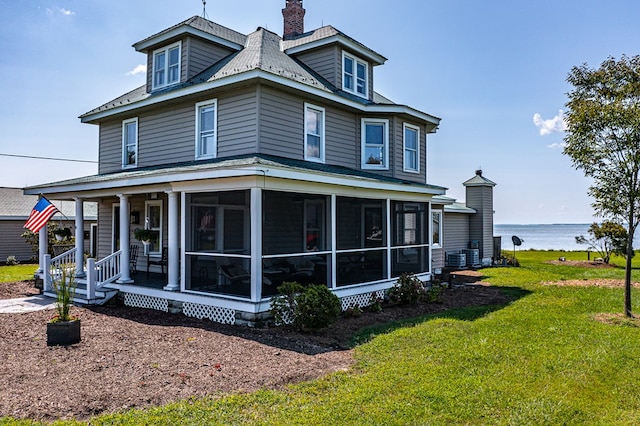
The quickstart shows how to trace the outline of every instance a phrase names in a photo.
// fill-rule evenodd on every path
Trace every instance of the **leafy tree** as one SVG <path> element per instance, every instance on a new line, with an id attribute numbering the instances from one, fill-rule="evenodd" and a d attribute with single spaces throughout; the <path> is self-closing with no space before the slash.
<path id="1" fill-rule="evenodd" d="M 623 226 L 617 223 L 609 221 L 605 221 L 601 225 L 597 223 L 593 223 L 588 230 L 590 237 L 586 238 L 581 235 L 575 237 L 576 243 L 581 244 L 587 244 L 590 250 L 596 251 L 607 265 L 612 254 L 622 255 L 626 255 L 627 231 Z"/>
<path id="2" fill-rule="evenodd" d="M 625 225 L 627 232 L 624 312 L 627 317 L 632 317 L 631 298 L 631 263 L 633 252 L 633 236 L 639 223 L 640 210 L 640 56 L 629 57 L 623 56 L 618 60 L 611 57 L 604 61 L 598 69 L 591 69 L 585 64 L 571 68 L 567 81 L 574 87 L 568 94 L 565 143 L 564 153 L 570 157 L 574 167 L 582 171 L 592 182 L 587 193 L 595 200 L 592 204 L 596 215 Z"/>

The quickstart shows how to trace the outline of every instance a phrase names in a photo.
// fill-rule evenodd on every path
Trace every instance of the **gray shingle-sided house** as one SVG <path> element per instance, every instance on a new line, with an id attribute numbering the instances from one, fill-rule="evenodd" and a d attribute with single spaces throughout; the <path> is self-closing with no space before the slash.
<path id="1" fill-rule="evenodd" d="M 4 263 L 9 256 L 14 256 L 20 262 L 28 262 L 36 255 L 32 250 L 32 248 L 21 235 L 26 231 L 23 227 L 31 211 L 38 200 L 37 196 L 24 194 L 22 188 L 0 187 L 0 233 L 2 237 L 0 241 L 0 262 Z M 52 202 L 61 213 L 55 214 L 52 219 L 59 227 L 68 227 L 73 230 L 75 224 L 75 205 L 73 201 L 62 201 L 52 200 Z M 84 210 L 84 225 L 83 230 L 89 237 L 84 240 L 83 252 L 93 254 L 91 244 L 91 230 L 95 229 L 97 218 L 96 203 L 86 203 Z"/>
<path id="2" fill-rule="evenodd" d="M 443 216 L 455 201 L 445 197 L 446 188 L 427 182 L 427 137 L 437 129 L 441 119 L 408 106 L 395 103 L 375 92 L 374 68 L 383 65 L 387 58 L 329 25 L 309 32 L 304 30 L 302 0 L 288 0 L 284 9 L 284 37 L 260 27 L 247 36 L 200 17 L 191 18 L 132 45 L 148 58 L 146 84 L 82 115 L 82 122 L 99 126 L 99 175 L 26 188 L 26 194 L 49 193 L 53 198 L 97 201 L 98 205 L 98 261 L 86 264 L 89 300 L 101 289 L 119 290 L 128 305 L 182 311 L 186 314 L 231 323 L 257 322 L 264 318 L 280 282 L 325 283 L 341 298 L 344 306 L 368 303 L 372 293 L 387 290 L 403 272 L 410 272 L 427 281 L 444 265 Z M 158 286 L 149 284 L 149 275 L 137 273 L 129 267 L 131 247 L 143 245 L 133 237 L 137 227 L 154 230 L 158 239 L 146 246 L 150 254 L 137 260 L 137 269 L 147 270 L 147 261 L 166 260 L 167 272 Z M 478 212 L 466 207 L 455 214 L 469 216 Z M 468 231 L 459 238 L 484 239 Z M 150 272 L 164 272 L 164 267 L 153 264 Z M 492 257 L 491 248 L 486 247 L 482 257 Z"/>

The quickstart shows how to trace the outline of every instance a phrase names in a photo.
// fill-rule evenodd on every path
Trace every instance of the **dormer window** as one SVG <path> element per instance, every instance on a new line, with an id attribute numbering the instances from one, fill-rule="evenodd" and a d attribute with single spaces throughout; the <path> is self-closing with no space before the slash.
<path id="1" fill-rule="evenodd" d="M 347 53 L 343 52 L 343 90 L 368 99 L 368 64 L 365 62 Z"/>
<path id="2" fill-rule="evenodd" d="M 153 89 L 157 89 L 178 83 L 180 80 L 181 56 L 181 41 L 161 49 L 157 50 L 153 53 Z"/>

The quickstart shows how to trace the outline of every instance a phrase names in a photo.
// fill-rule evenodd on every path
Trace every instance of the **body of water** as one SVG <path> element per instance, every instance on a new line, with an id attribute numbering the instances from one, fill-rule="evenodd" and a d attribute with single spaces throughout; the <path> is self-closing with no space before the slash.
<path id="1" fill-rule="evenodd" d="M 494 235 L 502 237 L 502 250 L 513 250 L 512 235 L 519 237 L 522 241 L 522 245 L 516 248 L 518 250 L 526 250 L 530 249 L 547 250 L 565 250 L 570 251 L 587 249 L 587 245 L 577 244 L 574 237 L 581 235 L 589 237 L 588 230 L 591 224 L 531 224 L 527 225 L 494 225 Z"/>

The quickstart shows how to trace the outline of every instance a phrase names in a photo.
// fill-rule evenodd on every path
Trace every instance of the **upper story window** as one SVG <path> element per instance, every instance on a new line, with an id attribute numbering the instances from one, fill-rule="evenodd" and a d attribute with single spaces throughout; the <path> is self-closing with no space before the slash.
<path id="1" fill-rule="evenodd" d="M 123 167 L 135 167 L 138 163 L 138 118 L 134 118 L 123 121 L 122 126 L 122 154 L 123 152 L 122 163 Z"/>
<path id="2" fill-rule="evenodd" d="M 324 108 L 319 107 L 309 104 L 305 104 L 305 145 L 304 143 L 305 160 L 320 162 L 325 162 L 325 112 Z"/>
<path id="3" fill-rule="evenodd" d="M 413 172 L 419 172 L 419 149 L 420 131 L 419 127 L 413 126 L 405 123 L 403 127 L 404 131 L 404 171 Z"/>
<path id="4" fill-rule="evenodd" d="M 347 91 L 362 97 L 368 98 L 368 64 L 365 62 L 347 53 L 343 52 L 343 90 Z"/>
<path id="5" fill-rule="evenodd" d="M 362 136 L 361 147 L 362 145 L 362 169 L 377 169 L 388 170 L 388 165 L 389 148 L 388 143 L 388 132 L 389 122 L 385 119 L 363 119 L 361 132 Z"/>
<path id="6" fill-rule="evenodd" d="M 217 99 L 201 102 L 196 104 L 196 159 L 215 158 L 217 150 Z"/>
<path id="7" fill-rule="evenodd" d="M 161 49 L 157 50 L 153 53 L 153 81 L 152 88 L 157 89 L 180 82 L 181 52 L 181 41 Z"/>

